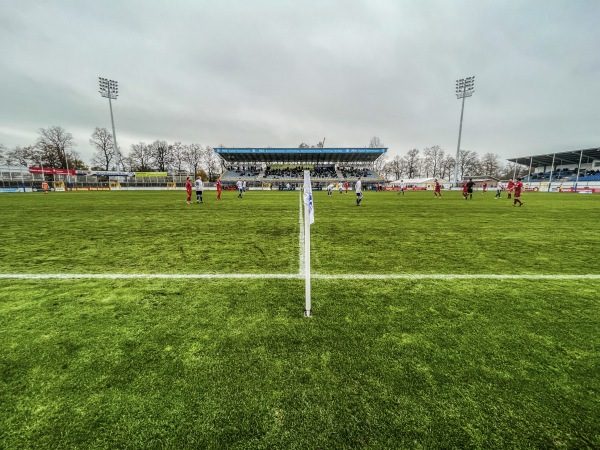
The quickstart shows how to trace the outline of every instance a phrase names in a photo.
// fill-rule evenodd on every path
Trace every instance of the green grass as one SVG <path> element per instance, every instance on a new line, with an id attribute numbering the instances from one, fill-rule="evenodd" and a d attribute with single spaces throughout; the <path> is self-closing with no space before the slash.
<path id="1" fill-rule="evenodd" d="M 450 280 L 313 280 L 313 319 L 302 318 L 304 293 L 302 280 L 26 280 L 0 279 L 0 448 L 566 448 L 600 448 L 600 303 L 600 280 L 498 280 L 461 278 Z M 181 192 L 88 192 L 47 195 L 0 195 L 0 273 L 298 273 L 298 193 L 250 192 L 241 202 L 229 191 L 218 204 L 210 192 L 203 205 L 186 205 Z M 525 194 L 521 209 L 479 192 L 471 203 L 460 199 L 458 192 L 445 193 L 440 201 L 426 193 L 366 193 L 361 208 L 353 206 L 353 197 L 315 193 L 316 221 L 312 230 L 312 270 L 321 274 L 383 273 L 600 274 L 599 262 L 594 253 L 600 196 Z"/>

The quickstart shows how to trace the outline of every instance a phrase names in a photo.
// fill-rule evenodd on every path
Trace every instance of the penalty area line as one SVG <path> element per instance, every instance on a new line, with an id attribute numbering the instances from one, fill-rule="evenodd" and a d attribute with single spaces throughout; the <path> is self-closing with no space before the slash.
<path id="1" fill-rule="evenodd" d="M 320 280 L 462 280 L 466 279 L 519 280 L 600 280 L 600 274 L 555 274 L 551 275 L 545 274 L 312 274 L 310 278 Z M 0 279 L 23 279 L 27 280 L 46 279 L 61 279 L 65 280 L 78 279 L 207 279 L 304 279 L 304 274 L 288 274 L 282 273 L 262 274 L 258 273 L 232 274 L 148 274 L 93 273 L 85 274 L 49 273 L 34 274 L 0 273 Z"/>

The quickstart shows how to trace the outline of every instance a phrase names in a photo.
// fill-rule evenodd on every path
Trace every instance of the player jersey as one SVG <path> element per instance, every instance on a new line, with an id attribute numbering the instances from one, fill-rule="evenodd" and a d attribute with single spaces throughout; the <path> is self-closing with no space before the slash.
<path id="1" fill-rule="evenodd" d="M 523 187 L 523 183 L 521 182 L 517 182 L 514 186 L 514 190 L 515 196 L 519 196 L 521 193 Z"/>
<path id="2" fill-rule="evenodd" d="M 192 188 L 191 181 L 189 180 L 187 180 L 185 185 L 186 191 L 187 191 L 191 192 Z"/>

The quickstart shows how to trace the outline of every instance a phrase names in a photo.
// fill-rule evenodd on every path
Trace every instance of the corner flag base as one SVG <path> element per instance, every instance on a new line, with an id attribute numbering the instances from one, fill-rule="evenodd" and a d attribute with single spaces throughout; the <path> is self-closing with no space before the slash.
<path id="1" fill-rule="evenodd" d="M 304 316 L 307 317 L 312 317 L 312 315 L 311 310 L 304 310 Z"/>

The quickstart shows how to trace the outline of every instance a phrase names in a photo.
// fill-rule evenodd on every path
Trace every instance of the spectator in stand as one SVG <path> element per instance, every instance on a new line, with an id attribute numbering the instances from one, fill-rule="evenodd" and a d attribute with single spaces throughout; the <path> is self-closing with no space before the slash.
<path id="1" fill-rule="evenodd" d="M 216 184 L 217 196 L 217 200 L 221 200 L 221 194 L 222 188 L 220 179 L 221 178 L 217 179 Z"/>
<path id="2" fill-rule="evenodd" d="M 359 178 L 355 184 L 356 198 L 356 206 L 360 206 L 361 201 L 363 196 L 362 187 L 361 177 L 357 177 Z"/>
<path id="3" fill-rule="evenodd" d="M 467 192 L 469 196 L 469 199 L 472 199 L 473 190 L 475 183 L 472 179 L 471 177 L 467 183 Z"/>
<path id="4" fill-rule="evenodd" d="M 520 200 L 521 194 L 523 187 L 522 179 L 518 177 L 517 182 L 514 186 L 514 199 L 513 206 L 517 206 L 516 205 L 518 202 L 520 207 L 524 203 Z"/>
<path id="5" fill-rule="evenodd" d="M 508 199 L 511 199 L 512 193 L 515 185 L 512 178 L 511 178 L 508 183 L 507 187 L 508 193 Z"/>
<path id="6" fill-rule="evenodd" d="M 187 195 L 187 199 L 186 202 L 187 204 L 191 204 L 192 186 L 191 181 L 189 175 L 186 179 L 185 187 Z"/>
<path id="7" fill-rule="evenodd" d="M 434 197 L 442 198 L 441 197 L 441 186 L 438 180 L 436 179 L 435 178 L 434 193 Z"/>

